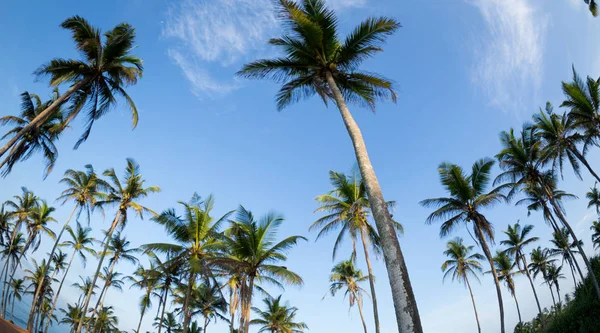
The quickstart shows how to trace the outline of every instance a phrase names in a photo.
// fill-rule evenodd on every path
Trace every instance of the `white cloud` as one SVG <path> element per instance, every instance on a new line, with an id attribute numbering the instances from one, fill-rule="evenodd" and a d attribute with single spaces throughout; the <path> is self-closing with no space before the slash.
<path id="1" fill-rule="evenodd" d="M 492 105 L 504 110 L 517 110 L 530 107 L 534 97 L 538 92 L 543 76 L 543 58 L 544 44 L 547 28 L 547 18 L 533 8 L 529 0 L 470 0 L 480 11 L 486 25 L 486 30 L 483 34 L 479 34 L 478 44 L 474 50 L 475 62 L 473 70 L 473 82 L 483 90 Z"/>

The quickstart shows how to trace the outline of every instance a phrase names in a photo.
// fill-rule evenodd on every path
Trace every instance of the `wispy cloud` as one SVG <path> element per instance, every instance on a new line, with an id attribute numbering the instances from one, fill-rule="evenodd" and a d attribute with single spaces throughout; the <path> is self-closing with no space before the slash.
<path id="1" fill-rule="evenodd" d="M 532 106 L 533 98 L 538 92 L 543 76 L 543 59 L 544 43 L 547 30 L 547 18 L 533 7 L 530 0 L 470 0 L 479 10 L 487 27 L 484 33 L 479 35 L 478 45 L 474 48 L 475 64 L 473 70 L 473 83 L 483 90 L 492 105 L 503 110 L 515 110 Z"/>

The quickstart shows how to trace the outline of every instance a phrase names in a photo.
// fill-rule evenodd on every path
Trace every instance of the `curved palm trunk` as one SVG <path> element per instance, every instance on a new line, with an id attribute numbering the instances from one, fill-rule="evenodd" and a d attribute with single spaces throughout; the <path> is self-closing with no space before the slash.
<path id="1" fill-rule="evenodd" d="M 101 268 L 106 255 L 111 237 L 118 224 L 122 212 L 118 211 L 114 220 L 105 238 L 105 244 L 101 255 L 99 259 L 98 265 L 92 281 L 90 289 L 87 294 L 85 300 L 84 304 L 82 307 L 82 315 L 78 324 L 76 331 L 76 333 L 80 333 L 83 327 L 86 312 L 90 302 L 96 282 L 100 273 Z"/>
<path id="2" fill-rule="evenodd" d="M 573 264 L 570 260 L 569 263 L 570 271 L 571 271 L 574 284 L 576 286 L 578 285 L 575 275 L 574 271 Z"/>
<path id="3" fill-rule="evenodd" d="M 141 312 L 140 318 L 136 332 L 139 333 L 140 333 L 140 330 L 143 319 L 148 306 L 149 305 L 145 304 L 144 305 Z M 148 293 L 147 291 L 146 296 L 145 300 L 148 300 L 150 296 L 150 289 L 148 289 Z"/>
<path id="4" fill-rule="evenodd" d="M 48 273 L 52 259 L 63 234 L 66 228 L 70 222 L 78 206 L 76 204 L 57 237 L 52 249 L 50 253 L 49 259 L 46 265 L 45 272 L 45 276 Z M 27 330 L 32 331 L 33 320 L 35 313 L 33 303 L 29 314 L 27 326 Z M 42 283 L 44 279 L 41 279 L 37 286 L 36 290 L 34 294 L 34 299 L 38 298 L 42 288 L 43 283 Z"/>
<path id="5" fill-rule="evenodd" d="M 531 286 L 539 313 L 542 326 L 543 327 L 545 328 L 545 321 L 536 290 L 531 276 L 528 268 L 527 261 L 524 255 L 521 255 L 521 259 L 524 265 L 524 270 L 529 281 Z"/>
<path id="6" fill-rule="evenodd" d="M 588 275 L 590 276 L 596 292 L 599 300 L 600 298 L 600 286 L 593 270 L 590 262 L 581 245 L 581 243 L 578 239 L 575 233 L 566 219 L 564 215 L 561 210 L 560 206 L 556 202 L 550 193 L 549 197 L 555 213 L 564 226 L 566 227 L 578 248 L 579 252 L 583 259 L 585 263 L 588 270 Z"/>
<path id="7" fill-rule="evenodd" d="M 208 324 L 208 319 L 206 316 L 204 319 L 204 324 L 203 328 L 202 333 L 206 333 L 207 329 L 206 331 Z"/>
<path id="8" fill-rule="evenodd" d="M 585 277 L 575 257 L 573 256 L 571 256 L 577 270 L 581 278 L 581 283 L 584 283 L 585 279 Z"/>
<path id="9" fill-rule="evenodd" d="M 364 333 L 367 333 L 367 328 L 363 313 L 362 308 L 362 304 L 359 299 L 358 301 L 357 299 L 357 305 L 361 319 L 364 331 Z"/>
<path id="10" fill-rule="evenodd" d="M 544 277 L 547 283 L 551 293 L 553 304 L 556 309 L 556 302 L 553 290 L 552 289 L 552 284 L 548 281 L 546 277 Z"/>
<path id="11" fill-rule="evenodd" d="M 560 293 L 560 289 L 558 285 L 556 284 L 557 293 L 558 297 L 559 305 L 562 305 L 562 302 Z"/>
<path id="12" fill-rule="evenodd" d="M 514 298 L 518 314 L 519 322 L 520 323 L 522 323 L 522 319 L 519 305 L 516 295 L 516 293 L 513 293 L 513 298 Z"/>
<path id="13" fill-rule="evenodd" d="M 59 107 L 69 99 L 71 95 L 85 85 L 89 80 L 85 79 L 78 82 L 72 86 L 63 94 L 59 97 L 29 123 L 25 126 L 0 149 L 0 156 L 2 156 L 26 133 L 30 131 L 35 127 L 39 126 L 47 120 L 53 113 L 57 111 Z"/>
<path id="14" fill-rule="evenodd" d="M 159 325 L 158 333 L 161 333 L 162 329 L 162 325 L 164 318 L 165 311 L 167 302 L 169 286 L 169 284 L 168 283 L 165 287 L 165 290 L 162 302 L 162 308 L 160 317 L 160 321 L 161 325 Z"/>
<path id="15" fill-rule="evenodd" d="M 379 316 L 378 314 L 377 299 L 376 295 L 374 278 L 371 265 L 368 249 L 367 242 L 365 235 L 365 230 L 364 226 L 361 230 L 361 236 L 365 258 L 368 270 L 370 287 L 373 306 L 374 319 L 375 325 L 375 332 L 378 333 L 380 332 Z"/>
<path id="16" fill-rule="evenodd" d="M 70 269 L 72 262 L 75 257 L 77 253 L 77 250 L 74 250 L 68 265 L 62 278 L 54 298 L 52 306 L 48 314 L 48 317 L 51 318 L 54 311 L 62 289 L 64 283 Z M 49 322 L 48 322 L 44 330 L 45 333 L 47 333 L 49 328 Z"/>
<path id="17" fill-rule="evenodd" d="M 570 150 L 573 152 L 573 153 L 587 169 L 594 178 L 599 182 L 600 182 L 600 178 L 594 171 L 589 164 L 584 156 L 578 151 L 576 147 L 572 145 Z"/>
<path id="18" fill-rule="evenodd" d="M 476 307 L 474 296 L 469 282 L 467 277 L 465 274 L 465 281 L 467 285 L 471 297 L 476 320 L 477 324 L 478 332 L 481 333 L 480 322 L 479 323 L 478 313 Z"/>
<path id="19" fill-rule="evenodd" d="M 189 303 L 193 286 L 195 282 L 195 273 L 190 273 L 190 277 L 188 283 L 188 288 L 187 288 L 183 307 L 182 312 L 184 316 L 183 331 L 183 333 L 188 333 L 191 319 L 191 315 L 189 312 Z"/>
<path id="20" fill-rule="evenodd" d="M 504 312 L 503 303 L 500 285 L 497 272 L 494 264 L 492 256 L 484 236 L 482 232 L 478 226 L 474 227 L 478 239 L 486 257 L 490 265 L 496 289 L 498 301 L 500 316 L 501 329 L 501 333 L 505 333 L 504 316 Z"/>
<path id="21" fill-rule="evenodd" d="M 368 154 L 360 129 L 348 109 L 343 96 L 336 84 L 331 72 L 327 71 L 326 78 L 334 98 L 352 142 L 360 172 L 365 185 L 373 215 L 381 241 L 386 266 L 393 299 L 399 333 L 422 333 L 422 327 L 415 297 L 413 292 L 405 262 L 391 218 Z"/>
<path id="22" fill-rule="evenodd" d="M 252 300 L 252 297 L 254 285 L 254 276 L 250 276 L 248 280 L 248 285 L 246 289 L 242 298 L 242 307 L 241 318 L 243 322 L 243 326 L 239 327 L 242 331 L 239 333 L 249 333 L 250 320 Z"/>

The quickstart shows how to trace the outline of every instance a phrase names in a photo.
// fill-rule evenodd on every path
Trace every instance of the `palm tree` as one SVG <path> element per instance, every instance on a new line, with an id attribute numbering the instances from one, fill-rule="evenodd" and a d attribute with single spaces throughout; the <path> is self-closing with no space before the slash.
<path id="1" fill-rule="evenodd" d="M 79 296 L 77 304 L 81 304 L 82 299 L 89 293 L 93 294 L 91 295 L 96 295 L 96 294 L 95 290 L 99 287 L 93 283 L 91 278 L 89 277 L 83 278 L 80 274 L 79 278 L 81 281 L 81 283 L 77 282 L 72 284 L 71 286 L 76 288 L 77 289 L 78 289 Z M 85 309 L 84 313 L 90 310 L 82 306 L 82 309 Z M 85 321 L 88 318 L 83 318 L 81 319 Z"/>
<path id="2" fill-rule="evenodd" d="M 17 140 L 6 158 L 0 162 L 0 169 L 6 166 L 2 172 L 2 176 L 7 176 L 17 162 L 26 160 L 41 150 L 45 163 L 44 179 L 51 172 L 53 168 L 58 155 L 58 151 L 54 143 L 59 137 L 63 130 L 63 111 L 59 109 L 37 125 L 24 132 L 22 136 Z M 21 111 L 19 116 L 5 116 L 0 119 L 0 125 L 15 125 L 0 139 L 4 139 L 20 132 L 46 109 L 50 105 L 59 97 L 59 92 L 57 88 L 53 90 L 51 99 L 43 103 L 38 95 L 32 94 L 25 92 L 21 94 Z"/>
<path id="3" fill-rule="evenodd" d="M 60 311 L 64 314 L 59 324 L 65 324 L 70 326 L 70 333 L 74 333 L 83 315 L 84 317 L 84 311 L 82 311 L 82 307 L 78 304 L 72 305 L 67 303 L 67 310 L 61 308 Z"/>
<path id="4" fill-rule="evenodd" d="M 103 271 L 99 278 L 104 281 L 104 285 L 98 297 L 97 303 L 89 319 L 88 326 L 88 330 L 94 319 L 99 320 L 96 316 L 97 312 L 102 309 L 106 296 L 108 292 L 111 287 L 120 291 L 121 291 L 124 283 L 120 278 L 123 274 L 118 272 L 113 272 L 108 268 L 104 266 Z M 98 325 L 95 322 L 94 325 Z"/>
<path id="5" fill-rule="evenodd" d="M 60 106 L 70 100 L 71 104 L 66 115 L 65 126 L 77 116 L 81 110 L 86 110 L 86 128 L 83 134 L 74 147 L 78 147 L 89 135 L 94 122 L 109 111 L 111 107 L 117 104 L 117 96 L 123 97 L 132 111 L 134 129 L 137 124 L 138 116 L 137 108 L 125 90 L 126 86 L 135 84 L 142 75 L 143 71 L 142 60 L 129 53 L 134 46 L 135 34 L 134 28 L 126 23 L 119 24 L 104 34 L 105 39 L 103 44 L 100 30 L 90 25 L 88 21 L 78 15 L 66 19 L 60 26 L 71 31 L 76 47 L 83 55 L 84 60 L 65 59 L 55 58 L 35 71 L 38 77 L 50 77 L 50 85 L 55 86 L 68 82 L 72 84 L 70 88 L 57 98 L 11 138 L 0 150 L 0 156 L 4 155 L 19 139 L 34 128 L 38 128 L 57 112 Z"/>
<path id="6" fill-rule="evenodd" d="M 15 279 L 10 282 L 12 292 L 11 297 L 12 301 L 11 314 L 11 321 L 13 320 L 15 299 L 16 300 L 21 301 L 22 299 L 22 295 L 24 294 L 25 290 L 24 279 Z"/>
<path id="7" fill-rule="evenodd" d="M 524 249 L 526 246 L 530 245 L 539 240 L 539 237 L 529 237 L 534 225 L 525 225 L 522 229 L 520 224 L 517 222 L 514 226 L 509 225 L 507 230 L 502 232 L 506 233 L 507 239 L 500 242 L 500 244 L 507 247 L 503 252 L 513 257 L 518 270 L 525 273 L 530 283 L 538 309 L 539 317 L 542 321 L 542 325 L 545 326 L 544 318 L 535 287 L 534 283 L 528 268 L 528 264 L 525 256 Z M 523 264 L 521 269 L 521 263 Z"/>
<path id="8" fill-rule="evenodd" d="M 41 279 L 42 287 L 42 298 L 33 300 L 34 306 L 39 313 L 39 309 L 42 305 L 45 296 L 52 297 L 53 295 L 53 291 L 50 285 L 56 280 L 52 280 L 48 277 L 48 273 L 45 270 L 47 266 L 44 258 L 39 265 L 36 260 L 32 258 L 33 265 L 33 269 L 28 269 L 24 270 L 25 274 L 24 279 L 30 282 L 29 288 L 35 289 L 40 281 Z M 33 291 L 27 293 L 33 294 Z"/>
<path id="9" fill-rule="evenodd" d="M 115 314 L 112 306 L 107 306 L 109 307 L 104 307 L 98 312 L 96 321 L 92 331 L 96 333 L 109 332 L 113 331 L 117 329 L 118 322 L 118 318 Z"/>
<path id="10" fill-rule="evenodd" d="M 561 304 L 562 303 L 560 293 L 559 279 L 563 279 L 565 278 L 561 271 L 563 267 L 564 266 L 561 266 L 557 267 L 556 265 L 552 263 L 547 267 L 547 271 L 548 283 L 555 286 L 557 291 L 559 304 Z"/>
<path id="11" fill-rule="evenodd" d="M 592 242 L 594 246 L 594 248 L 600 248 L 600 221 L 593 221 L 592 226 L 589 228 L 593 231 L 592 238 Z"/>
<path id="12" fill-rule="evenodd" d="M 516 264 L 506 252 L 502 252 L 498 251 L 493 259 L 498 275 L 499 280 L 504 282 L 507 288 L 515 301 L 519 319 L 519 323 L 523 322 L 522 321 L 519 305 L 516 295 L 516 290 L 513 276 L 522 272 L 518 271 L 520 270 L 514 271 Z"/>
<path id="13" fill-rule="evenodd" d="M 600 191 L 598 191 L 596 184 L 598 183 L 595 183 L 594 187 L 589 190 L 591 191 L 586 193 L 586 198 L 589 200 L 587 208 L 595 207 L 597 213 L 600 217 Z"/>
<path id="14" fill-rule="evenodd" d="M 235 315 L 239 308 L 241 283 L 242 281 L 240 276 L 235 274 L 230 274 L 229 278 L 227 281 L 227 285 L 229 296 L 229 305 L 230 321 L 229 319 L 230 325 L 230 333 L 234 333 L 237 331 L 234 327 L 235 319 Z"/>
<path id="15" fill-rule="evenodd" d="M 10 238 L 10 232 L 12 216 L 11 212 L 7 211 L 5 208 L 5 204 L 1 202 L 0 207 L 0 246 L 4 247 L 8 247 L 8 242 Z M 0 278 L 2 278 L 1 274 Z"/>
<path id="16" fill-rule="evenodd" d="M 401 26 L 395 19 L 385 17 L 369 18 L 356 27 L 343 41 L 339 35 L 336 13 L 327 8 L 323 0 L 304 0 L 299 3 L 291 0 L 279 0 L 280 19 L 286 29 L 284 37 L 269 39 L 270 44 L 280 48 L 284 53 L 283 57 L 271 59 L 261 59 L 245 65 L 237 74 L 243 77 L 253 79 L 266 79 L 283 83 L 276 97 L 278 111 L 293 103 L 317 94 L 326 105 L 333 99 L 339 111 L 352 142 L 361 175 L 364 182 L 374 218 L 380 237 L 392 293 L 399 332 L 422 332 L 418 310 L 401 249 L 395 231 L 394 224 L 370 160 L 361 131 L 348 108 L 346 102 L 353 102 L 367 106 L 374 110 L 377 101 L 386 99 L 397 100 L 392 82 L 380 75 L 359 70 L 360 63 L 383 50 L 380 45 Z"/>
<path id="17" fill-rule="evenodd" d="M 562 89 L 566 99 L 560 106 L 568 108 L 568 116 L 573 122 L 573 126 L 583 133 L 584 141 L 584 146 L 583 150 L 586 151 L 590 144 L 598 145 L 600 136 L 600 103 L 597 102 L 600 100 L 600 81 L 592 78 L 588 76 L 585 82 L 579 76 L 573 66 L 573 81 L 568 83 L 562 81 Z"/>
<path id="18" fill-rule="evenodd" d="M 369 243 L 377 254 L 381 252 L 380 237 L 368 220 L 371 213 L 364 183 L 356 171 L 350 177 L 342 173 L 330 171 L 330 182 L 333 188 L 329 193 L 316 197 L 321 206 L 314 211 L 328 213 L 313 223 L 309 230 L 321 228 L 316 240 L 337 229 L 341 229 L 334 245 L 333 254 L 334 260 L 337 251 L 345 236 L 350 235 L 353 247 L 352 259 L 356 258 L 356 238 L 360 234 L 369 276 L 371 296 L 373 301 L 373 309 L 376 333 L 379 333 L 379 319 L 377 307 L 377 300 L 375 290 L 375 283 L 368 249 Z M 399 223 L 394 221 L 395 229 L 402 233 L 402 227 Z M 392 208 L 395 202 L 388 202 L 388 207 Z"/>
<path id="19" fill-rule="evenodd" d="M 103 264 L 111 238 L 114 232 L 118 227 L 123 230 L 128 220 L 128 212 L 132 209 L 139 217 L 143 219 L 143 213 L 146 212 L 156 215 L 153 211 L 137 202 L 137 200 L 142 199 L 152 193 L 160 192 L 160 188 L 156 186 L 143 187 L 145 182 L 142 176 L 139 165 L 132 159 L 128 158 L 123 181 L 118 178 L 114 169 L 106 170 L 103 175 L 109 179 L 112 183 L 109 192 L 104 200 L 96 202 L 100 206 L 113 205 L 118 207 L 116 215 L 109 229 L 106 234 L 103 251 L 100 254 L 96 271 L 92 279 L 92 284 L 95 284 Z M 83 307 L 87 310 L 92 295 L 90 290 L 84 300 Z M 80 321 L 76 333 L 80 333 L 84 322 Z"/>
<path id="20" fill-rule="evenodd" d="M 19 255 L 24 247 L 25 239 L 22 233 L 18 233 L 14 239 L 12 246 L 8 246 L 3 249 L 0 254 L 4 261 L 7 267 L 12 262 L 12 266 L 16 266 L 19 258 Z M 8 283 L 7 278 L 9 277 L 5 276 L 4 281 L 5 286 L 13 281 L 9 282 Z M 6 270 L 6 275 L 8 274 L 8 270 Z M 9 287 L 10 289 L 10 284 L 7 288 L 7 291 Z"/>
<path id="21" fill-rule="evenodd" d="M 531 262 L 528 266 L 528 268 L 533 274 L 533 278 L 535 278 L 541 273 L 544 280 L 548 285 L 550 290 L 554 305 L 556 305 L 554 295 L 551 286 L 548 282 L 548 267 L 553 264 L 556 260 L 550 258 L 550 254 L 548 249 L 543 249 L 540 247 L 532 250 L 530 258 L 531 258 Z"/>
<path id="22" fill-rule="evenodd" d="M 542 165 L 540 142 L 539 137 L 535 128 L 525 126 L 522 131 L 519 138 L 516 137 L 512 129 L 508 132 L 502 132 L 500 136 L 503 149 L 496 156 L 499 161 L 499 165 L 504 172 L 496 178 L 495 183 L 505 182 L 504 187 L 510 188 L 509 197 L 526 188 L 538 188 L 543 191 L 545 197 L 553 209 L 553 213 L 567 230 L 577 245 L 580 254 L 583 258 L 594 285 L 598 297 L 600 300 L 600 286 L 592 269 L 589 261 L 575 233 L 564 215 L 564 209 L 558 199 L 554 196 L 556 183 L 553 172 L 545 172 L 541 169 Z"/>
<path id="23" fill-rule="evenodd" d="M 473 276 L 479 281 L 477 274 L 483 270 L 479 261 L 485 259 L 485 257 L 478 253 L 471 254 L 474 246 L 467 246 L 463 244 L 463 239 L 458 237 L 447 243 L 447 249 L 443 253 L 450 258 L 442 264 L 441 268 L 444 273 L 443 280 L 448 276 L 452 276 L 452 281 L 456 280 L 465 284 L 469 291 L 472 300 L 475 317 L 477 324 L 478 332 L 481 333 L 481 329 L 473 293 L 468 278 L 469 275 Z"/>
<path id="24" fill-rule="evenodd" d="M 554 114 L 550 103 L 547 103 L 545 112 L 540 110 L 540 113 L 533 116 L 534 125 L 537 129 L 543 146 L 542 151 L 542 159 L 547 160 L 551 160 L 553 169 L 558 166 L 561 176 L 563 172 L 563 164 L 565 159 L 568 159 L 577 177 L 581 179 L 579 161 L 583 164 L 594 178 L 600 182 L 600 178 L 593 170 L 582 152 L 577 148 L 577 144 L 585 140 L 576 130 L 575 126 L 573 126 L 574 120 L 566 115 Z"/>
<path id="25" fill-rule="evenodd" d="M 230 252 L 227 258 L 220 259 L 223 264 L 229 267 L 230 271 L 241 278 L 240 295 L 241 314 L 240 319 L 240 333 L 249 333 L 251 303 L 256 282 L 267 282 L 282 287 L 282 283 L 299 286 L 303 284 L 302 278 L 297 274 L 278 264 L 287 260 L 286 253 L 301 240 L 307 240 L 301 236 L 290 236 L 279 242 L 275 242 L 276 234 L 278 229 L 284 220 L 281 216 L 271 213 L 257 220 L 251 212 L 240 206 L 236 212 L 235 219 L 230 221 L 232 226 L 226 233 L 230 236 L 225 239 L 226 248 Z"/>
<path id="26" fill-rule="evenodd" d="M 161 318 L 156 317 L 154 325 L 153 326 L 158 328 L 159 332 L 164 328 L 166 332 L 167 333 L 175 333 L 181 331 L 181 326 L 172 312 L 168 312 Z"/>
<path id="27" fill-rule="evenodd" d="M 140 319 L 137 328 L 136 332 L 140 332 L 141 325 L 145 314 L 148 309 L 152 306 L 151 299 L 152 292 L 156 286 L 158 278 L 158 272 L 152 265 L 147 269 L 141 266 L 140 266 L 135 270 L 132 276 L 128 276 L 127 279 L 132 283 L 131 287 L 135 287 L 144 290 L 144 293 L 140 300 Z"/>
<path id="28" fill-rule="evenodd" d="M 268 297 L 262 300 L 267 310 L 264 311 L 257 308 L 253 308 L 260 318 L 251 320 L 251 325 L 259 325 L 262 327 L 257 331 L 260 333 L 264 332 L 277 333 L 301 333 L 308 329 L 308 327 L 305 323 L 296 321 L 297 308 L 282 304 L 281 295 L 276 298 Z"/>
<path id="29" fill-rule="evenodd" d="M 195 310 L 192 311 L 192 316 L 196 314 L 201 314 L 204 318 L 204 324 L 202 330 L 203 333 L 207 333 L 207 327 L 211 320 L 216 320 L 219 318 L 227 320 L 222 314 L 226 313 L 227 309 L 227 304 L 221 292 L 220 288 L 217 284 L 201 283 L 196 287 L 192 293 L 192 297 L 191 308 Z"/>
<path id="30" fill-rule="evenodd" d="M 158 323 L 163 323 L 165 316 L 165 312 L 169 295 L 172 291 L 173 286 L 176 282 L 182 268 L 179 262 L 173 261 L 169 254 L 164 262 L 158 256 L 151 252 L 149 252 L 150 258 L 153 260 L 156 270 L 159 271 L 157 284 L 157 288 L 161 292 L 158 294 L 159 298 L 159 306 L 157 312 L 157 317 Z M 161 333 L 163 326 L 158 324 L 158 333 Z"/>
<path id="31" fill-rule="evenodd" d="M 466 175 L 462 168 L 456 165 L 448 163 L 442 163 L 438 170 L 441 182 L 450 196 L 423 200 L 419 203 L 425 207 L 432 207 L 436 209 L 426 220 L 427 225 L 439 221 L 443 222 L 440 230 L 440 237 L 444 237 L 451 233 L 461 223 L 471 223 L 477 241 L 490 265 L 496 289 L 500 313 L 501 333 L 505 333 L 504 324 L 504 311 L 499 281 L 492 255 L 488 246 L 488 240 L 494 242 L 494 235 L 493 226 L 480 211 L 505 199 L 496 189 L 486 193 L 486 188 L 490 179 L 490 172 L 494 162 L 490 159 L 480 159 L 473 164 L 471 175 Z"/>
<path id="32" fill-rule="evenodd" d="M 595 0 L 584 0 L 584 2 L 588 5 L 589 9 L 593 16 L 597 16 L 598 14 L 598 6 Z"/>
<path id="33" fill-rule="evenodd" d="M 69 225 L 66 229 L 72 240 L 67 240 L 60 244 L 61 247 L 71 247 L 73 250 L 72 254 L 55 295 L 51 308 L 48 314 L 48 317 L 52 317 L 62 289 L 63 285 L 71 267 L 73 260 L 76 256 L 79 256 L 84 266 L 87 260 L 85 253 L 95 256 L 97 254 L 93 248 L 94 238 L 90 236 L 91 228 L 89 227 L 83 228 L 78 221 L 75 232 Z M 43 332 L 48 332 L 49 327 L 48 324 Z"/>
<path id="34" fill-rule="evenodd" d="M 184 214 L 180 217 L 172 207 L 151 219 L 164 226 L 167 232 L 176 242 L 175 244 L 163 243 L 146 244 L 141 247 L 147 252 L 165 253 L 170 256 L 169 264 L 182 267 L 182 275 L 186 276 L 187 282 L 182 311 L 184 319 L 182 332 L 186 333 L 189 328 L 191 319 L 190 306 L 190 296 L 199 274 L 209 276 L 218 251 L 223 250 L 223 238 L 220 232 L 221 225 L 231 213 L 227 213 L 217 220 L 210 215 L 214 205 L 214 200 L 211 195 L 204 201 L 195 193 L 189 203 L 179 202 L 184 207 Z"/>
<path id="35" fill-rule="evenodd" d="M 575 242 L 571 242 L 569 238 L 569 234 L 565 227 L 561 229 L 553 232 L 553 237 L 550 241 L 555 247 L 550 249 L 550 254 L 554 256 L 561 256 L 563 265 L 565 261 L 569 264 L 572 273 L 573 279 L 574 284 L 577 285 L 577 281 L 575 277 L 574 270 L 576 268 L 580 275 L 582 282 L 585 278 L 576 260 L 573 255 L 574 253 L 578 253 L 577 249 L 578 247 Z"/>
<path id="36" fill-rule="evenodd" d="M 367 328 L 362 310 L 362 304 L 363 296 L 366 292 L 360 285 L 360 283 L 366 281 L 369 277 L 363 276 L 362 271 L 354 266 L 353 259 L 348 259 L 350 260 L 343 261 L 337 264 L 332 268 L 330 278 L 330 286 L 329 291 L 333 297 L 339 290 L 344 289 L 345 291 L 344 296 L 348 297 L 350 309 L 355 305 L 357 305 L 363 326 L 364 332 L 367 333 Z"/>

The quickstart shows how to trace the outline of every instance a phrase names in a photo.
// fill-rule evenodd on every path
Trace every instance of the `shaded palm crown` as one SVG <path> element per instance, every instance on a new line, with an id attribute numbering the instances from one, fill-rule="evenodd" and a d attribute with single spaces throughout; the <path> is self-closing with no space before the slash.
<path id="1" fill-rule="evenodd" d="M 331 75 L 347 101 L 365 104 L 374 109 L 377 99 L 396 98 L 391 82 L 380 75 L 357 70 L 363 61 L 377 53 L 383 51 L 380 46 L 387 37 L 400 27 L 399 23 L 390 18 L 370 18 L 360 24 L 342 41 L 339 36 L 337 18 L 334 12 L 326 7 L 322 0 L 305 0 L 298 2 L 287 0 L 279 0 L 279 17 L 287 33 L 283 37 L 270 39 L 269 43 L 283 51 L 283 56 L 278 58 L 257 60 L 244 66 L 238 73 L 240 76 L 253 79 L 269 79 L 283 84 L 276 97 L 278 110 L 280 110 L 297 101 L 317 94 L 327 104 L 329 99 L 333 98 L 332 93 L 327 81 L 327 74 Z"/>
<path id="2" fill-rule="evenodd" d="M 530 258 L 532 262 L 528 265 L 528 269 L 532 272 L 534 277 L 536 277 L 541 273 L 545 280 L 547 277 L 547 273 L 548 267 L 554 263 L 557 259 L 551 259 L 549 250 L 545 248 L 538 247 L 532 250 Z"/>
<path id="3" fill-rule="evenodd" d="M 71 240 L 66 240 L 59 245 L 63 247 L 67 246 L 73 248 L 74 253 L 78 254 L 82 262 L 84 267 L 87 261 L 87 258 L 85 252 L 95 257 L 96 252 L 93 248 L 93 244 L 95 240 L 91 235 L 92 229 L 89 227 L 84 227 L 78 222 L 75 231 L 68 225 L 66 229 L 70 236 L 71 236 Z"/>
<path id="4" fill-rule="evenodd" d="M 65 171 L 64 176 L 60 181 L 60 183 L 66 185 L 67 187 L 57 199 L 64 204 L 68 201 L 74 201 L 77 206 L 78 212 L 78 217 L 81 213 L 85 213 L 89 223 L 91 212 L 97 207 L 97 203 L 106 196 L 104 192 L 110 189 L 109 185 L 95 173 L 94 168 L 89 164 L 85 166 L 85 171 L 69 169 Z"/>
<path id="5" fill-rule="evenodd" d="M 258 308 L 253 308 L 259 318 L 252 320 L 250 324 L 253 325 L 260 325 L 259 333 L 265 332 L 278 333 L 301 333 L 308 329 L 308 326 L 302 322 L 296 322 L 296 317 L 298 309 L 295 307 L 291 307 L 282 303 L 281 295 L 276 298 L 268 297 L 262 300 L 265 306 L 265 311 Z"/>
<path id="6" fill-rule="evenodd" d="M 49 223 L 57 221 L 51 214 L 55 211 L 54 207 L 49 206 L 45 200 L 40 200 L 32 209 L 30 213 L 31 215 L 31 219 L 27 226 L 29 237 L 29 244 L 26 246 L 32 246 L 34 251 L 36 251 L 41 243 L 41 237 L 43 233 L 55 241 L 56 235 L 48 226 Z"/>
<path id="7" fill-rule="evenodd" d="M 582 132 L 585 140 L 584 151 L 588 149 L 590 145 L 598 145 L 600 136 L 600 80 L 588 77 L 584 82 L 573 67 L 573 81 L 568 83 L 562 82 L 562 88 L 566 99 L 560 106 L 569 109 L 568 116 L 572 121 L 574 126 Z"/>
<path id="8" fill-rule="evenodd" d="M 502 252 L 504 252 L 515 258 L 516 263 L 518 268 L 521 269 L 520 265 L 521 261 L 524 261 L 524 247 L 529 246 L 540 239 L 537 237 L 530 237 L 528 236 L 531 232 L 533 228 L 533 225 L 525 225 L 523 228 L 518 222 L 513 226 L 509 225 L 507 230 L 504 232 L 508 239 L 500 241 L 500 244 L 508 247 Z"/>
<path id="9" fill-rule="evenodd" d="M 344 297 L 348 297 L 349 301 L 350 307 L 354 306 L 358 302 L 362 302 L 362 294 L 367 292 L 359 284 L 368 280 L 368 276 L 364 276 L 361 270 L 356 268 L 352 260 L 350 258 L 349 260 L 343 261 L 337 264 L 332 268 L 330 278 L 331 283 L 329 289 L 330 294 L 333 296 L 340 290 L 345 289 Z"/>
<path id="10" fill-rule="evenodd" d="M 600 221 L 593 221 L 591 226 L 590 229 L 593 232 L 591 238 L 592 238 L 592 242 L 594 246 L 594 248 L 600 248 Z"/>
<path id="11" fill-rule="evenodd" d="M 482 271 L 480 260 L 486 259 L 485 257 L 478 253 L 472 253 L 474 246 L 467 246 L 463 244 L 463 240 L 457 237 L 447 243 L 447 248 L 443 253 L 450 258 L 442 264 L 441 268 L 444 273 L 443 279 L 445 280 L 447 276 L 451 276 L 453 281 L 456 280 L 466 284 L 466 280 L 469 275 L 474 277 L 479 281 L 477 274 Z"/>
<path id="12" fill-rule="evenodd" d="M 493 259 L 498 275 L 498 279 L 504 282 L 512 295 L 514 296 L 515 290 L 514 275 L 522 273 L 520 270 L 515 270 L 516 264 L 506 253 L 498 251 Z"/>
<path id="13" fill-rule="evenodd" d="M 0 168 L 5 167 L 2 171 L 2 176 L 8 175 L 17 162 L 27 160 L 34 154 L 41 151 L 45 162 L 44 178 L 51 172 L 58 156 L 58 151 L 54 143 L 58 139 L 64 128 L 63 123 L 63 112 L 59 109 L 38 126 L 36 126 L 27 131 L 15 144 L 10 151 L 8 155 L 0 164 Z M 15 135 L 21 131 L 52 103 L 58 98 L 59 94 L 58 89 L 55 88 L 49 101 L 42 102 L 39 96 L 25 92 L 21 94 L 21 112 L 19 116 L 5 116 L 0 119 L 0 125 L 14 125 L 1 139 Z"/>
<path id="14" fill-rule="evenodd" d="M 595 184 L 593 188 L 591 188 L 589 192 L 586 193 L 586 197 L 589 201 L 588 202 L 587 208 L 595 207 L 595 209 L 599 216 L 600 216 L 600 192 Z"/>

